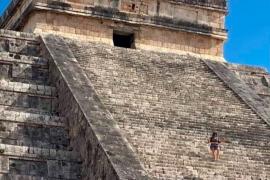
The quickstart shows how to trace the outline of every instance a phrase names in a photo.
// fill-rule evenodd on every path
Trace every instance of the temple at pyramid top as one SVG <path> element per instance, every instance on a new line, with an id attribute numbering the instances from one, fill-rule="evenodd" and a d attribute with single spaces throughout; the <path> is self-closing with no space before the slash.
<path id="1" fill-rule="evenodd" d="M 122 47 L 151 50 L 170 52 L 185 52 L 214 57 L 223 57 L 223 46 L 227 36 L 227 31 L 224 26 L 227 12 L 227 4 L 226 0 L 13 0 L 0 21 L 1 28 L 27 32 L 39 33 L 51 33 L 69 37 L 78 38 L 91 41 L 96 41 Z"/>

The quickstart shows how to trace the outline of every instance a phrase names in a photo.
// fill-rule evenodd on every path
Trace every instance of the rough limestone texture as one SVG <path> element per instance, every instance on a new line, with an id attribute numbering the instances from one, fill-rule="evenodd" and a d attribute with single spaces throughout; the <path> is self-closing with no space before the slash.
<path id="1" fill-rule="evenodd" d="M 266 95 L 269 91 L 269 74 L 261 69 L 210 61 L 189 56 L 140 50 L 125 49 L 99 43 L 92 43 L 66 39 L 52 35 L 40 37 L 30 34 L 7 31 L 0 31 L 0 173 L 0 179 L 7 180 L 19 179 L 28 180 L 88 180 L 173 179 L 248 179 L 270 179 L 270 148 L 269 103 Z M 207 141 L 213 131 L 217 131 L 223 141 L 221 159 L 213 163 Z"/>
<path id="2" fill-rule="evenodd" d="M 227 64 L 228 68 L 229 68 L 241 79 L 251 88 L 262 98 L 265 100 L 266 104 L 270 104 L 270 76 L 268 72 L 265 69 L 257 67 L 246 66 L 234 64 L 235 65 L 229 64 Z"/>
<path id="3" fill-rule="evenodd" d="M 81 163 L 80 158 L 70 145 L 67 126 L 65 124 L 65 119 L 57 115 L 56 109 L 58 102 L 56 88 L 50 85 L 48 81 L 49 64 L 47 59 L 42 56 L 39 37 L 32 34 L 23 33 L 1 30 L 0 33 L 0 180 L 56 180 L 60 179 L 69 180 L 74 180 L 81 179 Z"/>
<path id="4" fill-rule="evenodd" d="M 270 179 L 270 157 L 269 142 L 270 128 L 264 120 L 232 89 L 203 61 L 190 56 L 181 56 L 173 54 L 156 53 L 148 51 L 126 49 L 93 43 L 84 43 L 66 39 L 66 42 L 72 50 L 79 64 L 90 80 L 104 106 L 111 114 L 134 151 L 137 155 L 151 178 L 156 179 L 186 179 L 190 178 L 209 179 Z M 213 131 L 217 131 L 225 142 L 222 147 L 223 154 L 220 161 L 212 162 L 207 143 L 207 139 Z M 247 92 L 251 91 L 247 85 Z"/>
<path id="5" fill-rule="evenodd" d="M 68 46 L 61 38 L 53 36 L 43 37 L 44 46 L 47 50 L 46 54 L 51 58 L 50 65 L 50 80 L 56 87 L 59 92 L 59 102 L 58 111 L 61 116 L 66 117 L 66 123 L 69 129 L 69 133 L 71 140 L 71 144 L 75 151 L 79 153 L 82 159 L 82 179 L 100 179 L 104 180 L 131 179 L 138 179 L 143 180 L 148 178 L 145 171 L 142 167 L 140 162 L 129 146 L 125 137 L 123 137 L 115 121 L 111 118 L 111 114 L 107 111 L 101 102 L 89 80 L 76 60 Z"/>
<path id="6" fill-rule="evenodd" d="M 254 87 L 249 84 L 248 85 L 245 83 L 245 79 L 242 80 L 239 78 L 232 72 L 222 63 L 212 62 L 214 61 L 209 61 L 203 60 L 206 64 L 219 78 L 223 80 L 225 84 L 233 90 L 247 105 L 252 109 L 269 125 L 270 125 L 270 108 L 269 103 L 258 95 L 258 91 L 257 91 L 252 88 Z"/>
<path id="7" fill-rule="evenodd" d="M 114 32 L 120 32 L 126 34 L 134 34 L 134 41 L 136 48 L 167 52 L 182 53 L 188 52 L 203 56 L 214 56 L 216 59 L 223 60 L 223 45 L 227 37 L 227 31 L 225 28 L 225 17 L 227 13 L 227 5 L 226 0 L 172 0 L 142 0 L 138 1 L 132 0 L 36 0 L 12 0 L 11 4 L 0 19 L 0 28 L 2 28 L 42 34 L 46 33 L 59 34 L 63 36 L 90 40 L 109 44 L 113 45 Z"/>

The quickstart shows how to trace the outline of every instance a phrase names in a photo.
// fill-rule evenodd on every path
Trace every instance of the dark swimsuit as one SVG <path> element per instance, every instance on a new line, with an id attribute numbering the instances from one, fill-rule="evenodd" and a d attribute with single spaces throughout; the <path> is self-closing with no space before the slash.
<path id="1" fill-rule="evenodd" d="M 220 141 L 218 137 L 211 137 L 210 140 L 211 146 L 210 144 L 210 149 L 213 150 L 218 150 L 219 149 L 219 145 Z"/>

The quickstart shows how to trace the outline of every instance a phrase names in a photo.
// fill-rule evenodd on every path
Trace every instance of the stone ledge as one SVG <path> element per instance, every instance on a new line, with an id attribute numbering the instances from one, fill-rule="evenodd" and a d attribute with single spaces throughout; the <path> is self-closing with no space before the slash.
<path id="1" fill-rule="evenodd" d="M 64 40 L 58 37 L 52 35 L 50 36 L 41 37 L 45 45 L 52 60 L 52 65 L 60 74 L 60 78 L 63 78 L 63 83 L 69 88 L 66 89 L 78 105 L 76 109 L 78 121 L 76 124 L 80 123 L 85 125 L 79 128 L 86 133 L 89 132 L 95 136 L 85 138 L 92 138 L 89 140 L 86 139 L 86 143 L 91 142 L 89 151 L 93 148 L 97 147 L 97 151 L 98 158 L 104 159 L 104 165 L 101 163 L 96 165 L 95 169 L 99 166 L 98 173 L 102 174 L 88 175 L 91 177 L 104 177 L 104 173 L 106 177 L 110 176 L 113 179 L 138 179 L 142 180 L 148 178 L 145 171 L 127 141 L 122 135 L 118 126 L 110 114 L 101 103 L 87 76 L 83 72 L 72 52 L 66 44 Z M 86 166 L 87 171 L 93 171 L 89 165 Z M 84 137 L 78 137 L 78 140 L 85 140 Z M 106 172 L 100 172 L 100 169 L 105 169 Z M 82 157 L 87 157 L 86 154 L 81 154 Z M 89 153 L 84 150 L 83 148 L 82 153 Z M 106 157 L 99 157 L 104 154 Z M 71 107 L 68 107 L 70 112 Z M 113 174 L 106 174 L 108 172 Z M 72 106 L 75 106 L 74 102 Z M 111 172 L 112 170 L 116 172 Z"/>
<path id="2" fill-rule="evenodd" d="M 63 124 L 64 119 L 60 117 L 56 116 L 45 115 L 32 113 L 28 112 L 24 112 L 16 111 L 16 109 L 15 108 L 11 109 L 9 109 L 5 106 L 0 106 L 0 120 L 5 121 L 16 123 L 23 123 L 35 125 L 40 125 L 52 127 L 65 127 L 64 122 Z"/>
<path id="3" fill-rule="evenodd" d="M 29 175 L 20 175 L 12 174 L 8 173 L 8 171 L 6 172 L 0 172 L 0 179 L 3 180 L 13 180 L 17 179 L 32 180 L 42 180 L 40 179 L 45 180 L 63 180 L 63 178 L 49 178 L 41 176 Z"/>
<path id="4" fill-rule="evenodd" d="M 259 96 L 249 87 L 243 81 L 236 77 L 236 75 L 227 68 L 223 63 L 211 61 L 209 60 L 203 60 L 203 61 L 220 79 L 230 88 L 251 108 L 255 113 L 269 125 L 270 125 L 270 109 L 269 105 L 265 103 L 263 99 Z"/>
<path id="5" fill-rule="evenodd" d="M 208 1 L 207 3 L 207 1 L 191 0 L 171 0 L 172 2 L 177 3 L 185 4 L 190 6 L 194 6 L 204 8 L 215 10 L 224 11 L 222 12 L 227 12 L 227 0 L 212 1 Z"/>
<path id="6" fill-rule="evenodd" d="M 40 85 L 25 83 L 17 82 L 13 82 L 4 80 L 0 80 L 0 90 L 10 91 L 15 92 L 31 94 L 35 95 L 44 96 L 48 96 L 48 98 L 57 96 L 56 95 L 56 91 L 55 87 L 48 86 L 44 85 Z"/>
<path id="7" fill-rule="evenodd" d="M 35 1 L 30 0 L 29 5 L 24 10 L 21 14 L 20 18 L 17 18 L 12 25 L 7 28 L 18 29 L 20 27 L 22 22 L 31 11 L 38 10 L 46 10 L 55 11 L 61 13 L 66 13 L 74 15 L 85 16 L 90 16 L 96 18 L 101 18 L 113 20 L 135 24 L 145 25 L 166 28 L 183 31 L 197 33 L 215 37 L 221 39 L 226 39 L 227 35 L 227 29 L 214 28 L 210 26 L 206 25 L 187 22 L 179 20 L 175 20 L 171 18 L 158 17 L 141 15 L 129 14 L 118 10 L 113 8 L 106 8 L 98 6 L 93 7 L 83 6 L 79 9 L 77 8 L 73 8 L 70 3 L 62 2 L 53 3 L 49 1 L 44 3 L 45 2 L 41 2 Z M 8 9 L 4 16 L 0 21 L 0 28 L 6 28 L 6 23 L 10 20 L 6 20 L 7 17 L 12 15 L 8 14 L 13 12 Z M 16 7 L 12 3 L 11 8 L 12 6 Z"/>
<path id="8" fill-rule="evenodd" d="M 21 107 L 17 107 L 6 105 L 2 105 L 4 104 L 0 105 L 1 110 L 3 108 L 7 110 L 17 111 L 19 112 L 23 112 L 35 114 L 46 115 L 51 116 L 55 116 L 55 113 L 46 111 L 47 110 L 43 110 L 35 108 L 29 108 Z"/>
<path id="9" fill-rule="evenodd" d="M 235 64 L 225 64 L 229 67 L 227 68 L 238 71 L 241 71 L 253 73 L 264 74 L 268 74 L 266 69 L 261 67 L 257 67 L 245 65 Z"/>
<path id="10" fill-rule="evenodd" d="M 33 41 L 38 42 L 39 38 L 39 36 L 32 33 L 21 32 L 8 30 L 4 29 L 0 29 L 0 38 L 11 38 L 25 40 L 29 41 Z"/>
<path id="11" fill-rule="evenodd" d="M 25 93 L 12 91 L 2 90 L 0 88 L 0 104 L 4 106 L 14 107 L 29 108 L 34 108 L 40 110 L 40 111 L 55 112 L 55 111 L 57 104 L 57 98 L 49 96 L 42 95 L 32 94 Z"/>
<path id="12" fill-rule="evenodd" d="M 4 152 L 2 153 L 0 153 L 0 156 L 12 156 L 13 158 L 16 157 L 20 159 L 25 159 L 23 158 L 34 160 L 42 159 L 51 160 L 58 160 L 74 162 L 78 162 L 79 160 L 79 158 L 76 153 L 75 153 L 71 151 L 58 150 L 54 149 L 39 148 L 35 147 L 21 146 L 12 145 L 4 144 L 0 144 L 0 148 L 4 150 Z"/>
<path id="13" fill-rule="evenodd" d="M 13 63 L 32 64 L 30 65 L 46 68 L 48 68 L 48 63 L 46 59 L 40 57 L 28 56 L 20 54 L 7 52 L 0 52 L 0 61 L 3 61 Z"/>

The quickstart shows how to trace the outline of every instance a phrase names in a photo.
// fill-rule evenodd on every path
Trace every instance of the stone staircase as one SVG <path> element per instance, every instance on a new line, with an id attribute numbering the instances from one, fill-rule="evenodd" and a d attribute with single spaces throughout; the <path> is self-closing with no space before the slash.
<path id="1" fill-rule="evenodd" d="M 203 61 L 190 56 L 185 56 L 119 48 L 112 47 L 95 43 L 86 43 L 69 40 L 65 40 L 73 52 L 76 59 L 90 80 L 105 107 L 110 111 L 112 117 L 116 121 L 145 168 L 150 178 L 155 179 L 173 180 L 177 179 L 236 180 L 270 179 L 270 127 L 262 118 L 258 116 L 258 112 L 252 109 L 239 96 L 238 92 L 232 89 Z M 224 142 L 222 146 L 223 153 L 220 160 L 216 162 L 212 161 L 207 141 L 213 131 L 217 131 Z M 230 74 L 224 73 L 229 83 Z M 245 89 L 249 86 L 240 86 Z M 257 102 L 261 99 L 258 95 Z"/>
<path id="2" fill-rule="evenodd" d="M 28 180 L 52 180 L 60 179 L 73 180 L 81 178 L 80 172 L 81 164 L 77 153 L 73 151 L 69 144 L 68 130 L 65 125 L 64 118 L 59 117 L 57 111 L 57 93 L 55 87 L 50 86 L 48 79 L 49 78 L 48 69 L 48 61 L 41 56 L 40 42 L 39 38 L 29 34 L 6 31 L 1 31 L 0 34 L 0 180 L 13 180 L 17 179 Z"/>

